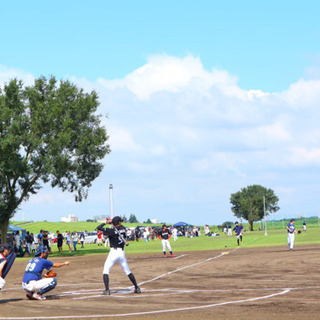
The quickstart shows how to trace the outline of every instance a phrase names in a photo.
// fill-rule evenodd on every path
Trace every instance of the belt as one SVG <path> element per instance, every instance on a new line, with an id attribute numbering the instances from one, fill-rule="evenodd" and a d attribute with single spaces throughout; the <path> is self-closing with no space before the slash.
<path id="1" fill-rule="evenodd" d="M 111 249 L 119 250 L 119 249 L 123 251 L 124 249 L 121 247 L 111 247 Z"/>

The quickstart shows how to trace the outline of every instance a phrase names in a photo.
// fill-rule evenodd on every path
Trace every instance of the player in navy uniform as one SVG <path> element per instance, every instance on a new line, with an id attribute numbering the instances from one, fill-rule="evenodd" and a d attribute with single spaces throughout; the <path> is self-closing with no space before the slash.
<path id="1" fill-rule="evenodd" d="M 103 272 L 103 279 L 105 287 L 105 291 L 102 292 L 103 295 L 110 295 L 111 293 L 109 286 L 109 274 L 111 269 L 115 263 L 118 263 L 122 268 L 131 281 L 135 288 L 133 293 L 141 293 L 141 290 L 138 285 L 134 276 L 130 270 L 125 256 L 124 248 L 126 241 L 125 239 L 126 235 L 126 228 L 121 224 L 122 220 L 118 215 L 112 219 L 112 228 L 102 228 L 105 224 L 110 222 L 103 223 L 96 228 L 101 231 L 102 231 L 104 236 L 109 237 L 110 245 L 110 251 L 108 256 L 105 262 Z"/>
<path id="2" fill-rule="evenodd" d="M 237 239 L 237 244 L 240 245 L 240 240 L 242 243 L 242 233 L 243 235 L 244 228 L 241 223 L 241 225 L 240 226 L 238 222 L 235 222 L 235 227 L 233 229 L 234 233 L 235 232 Z"/>
<path id="3" fill-rule="evenodd" d="M 0 245 L 0 290 L 4 287 L 5 283 L 4 279 L 7 274 L 12 266 L 16 257 L 16 253 L 12 252 L 13 247 L 8 244 L 2 244 L 4 245 Z"/>
<path id="4" fill-rule="evenodd" d="M 173 254 L 169 240 L 171 237 L 171 233 L 170 231 L 165 224 L 161 227 L 163 228 L 159 231 L 157 235 L 159 239 L 160 239 L 162 243 L 162 247 L 164 255 L 164 257 L 167 257 L 166 250 L 167 247 L 172 257 L 175 257 L 175 255 Z"/>
<path id="5" fill-rule="evenodd" d="M 43 246 L 39 246 L 35 253 L 35 257 L 29 261 L 26 267 L 24 276 L 22 282 L 22 287 L 27 293 L 26 295 L 28 299 L 33 300 L 46 300 L 43 294 L 48 292 L 55 288 L 57 284 L 56 278 L 42 278 L 42 273 L 44 269 L 50 270 L 53 267 L 58 268 L 70 264 L 70 262 L 66 261 L 62 263 L 54 263 L 48 260 L 47 261 L 48 253 L 48 249 Z"/>

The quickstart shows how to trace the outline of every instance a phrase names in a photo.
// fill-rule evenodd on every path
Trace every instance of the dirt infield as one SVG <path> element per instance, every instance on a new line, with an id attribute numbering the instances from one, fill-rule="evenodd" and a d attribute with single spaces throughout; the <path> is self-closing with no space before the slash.
<path id="1" fill-rule="evenodd" d="M 28 301 L 20 285 L 26 261 L 17 260 L 6 279 L 6 286 L 0 293 L 0 319 L 96 319 L 100 318 L 121 319 L 243 319 L 320 319 L 320 277 L 319 266 L 320 262 L 319 245 L 297 246 L 294 252 L 290 252 L 286 246 L 248 249 L 244 246 L 232 250 L 191 252 L 177 252 L 177 258 L 164 258 L 161 252 L 154 254 L 133 255 L 127 256 L 129 265 L 141 286 L 142 294 L 133 294 L 130 281 L 119 266 L 115 265 L 111 271 L 110 278 L 111 296 L 100 296 L 103 286 L 101 273 L 106 256 L 101 255 L 80 257 L 72 256 L 70 266 L 57 269 L 58 286 L 52 291 L 48 293 L 46 301 Z M 61 258 L 54 258 L 53 262 L 62 262 Z"/>

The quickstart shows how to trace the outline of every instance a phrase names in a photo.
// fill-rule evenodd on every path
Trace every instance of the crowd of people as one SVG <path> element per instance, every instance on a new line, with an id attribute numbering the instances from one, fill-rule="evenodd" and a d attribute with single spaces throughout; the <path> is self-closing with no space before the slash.
<path id="1" fill-rule="evenodd" d="M 75 251 L 76 252 L 78 251 L 77 246 L 79 243 L 83 249 L 84 248 L 85 234 L 84 232 L 79 233 L 75 231 L 67 231 L 63 233 L 56 231 L 56 234 L 47 232 L 46 230 L 42 230 L 37 234 L 31 233 L 27 230 L 24 239 L 20 231 L 17 231 L 13 233 L 9 233 L 7 237 L 7 242 L 13 249 L 17 257 L 21 257 L 31 255 L 35 253 L 38 246 L 44 246 L 48 248 L 49 253 L 52 253 L 52 245 L 56 244 L 59 252 L 63 252 L 63 244 L 66 244 L 69 252 Z"/>
<path id="2" fill-rule="evenodd" d="M 58 251 L 63 253 L 63 245 L 67 245 L 67 251 L 72 252 L 77 252 L 79 247 L 84 248 L 85 238 L 85 233 L 83 232 L 70 231 L 51 233 L 45 230 L 41 230 L 38 234 L 31 233 L 27 230 L 24 239 L 19 231 L 8 234 L 7 243 L 12 246 L 13 250 L 18 257 L 28 256 L 34 254 L 38 246 L 44 246 L 48 248 L 48 252 L 52 254 L 52 246 L 57 244 Z M 126 239 L 129 241 L 142 241 L 146 242 L 153 241 L 157 241 L 162 230 L 162 227 L 156 226 L 148 227 L 142 226 L 138 226 L 134 228 L 126 228 Z M 191 238 L 201 236 L 201 228 L 197 226 L 186 226 L 176 227 L 169 225 L 167 228 L 174 241 L 177 241 L 178 237 L 186 237 Z M 104 235 L 101 230 L 97 230 L 97 238 L 96 242 L 98 246 L 110 247 L 110 242 L 108 237 Z M 219 231 L 210 231 L 209 225 L 204 225 L 204 234 L 207 236 L 220 236 Z M 235 232 L 235 228 L 232 229 L 231 225 L 229 225 L 224 227 L 223 232 L 229 236 L 230 236 Z"/>

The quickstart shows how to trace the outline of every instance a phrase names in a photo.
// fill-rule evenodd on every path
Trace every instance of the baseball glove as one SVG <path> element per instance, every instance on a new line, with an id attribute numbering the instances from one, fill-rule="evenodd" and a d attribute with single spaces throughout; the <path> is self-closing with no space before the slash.
<path id="1" fill-rule="evenodd" d="M 296 233 L 301 234 L 301 230 L 297 230 L 299 231 Z"/>
<path id="2" fill-rule="evenodd" d="M 50 270 L 45 274 L 46 278 L 52 278 L 57 276 L 57 273 L 52 270 Z"/>

